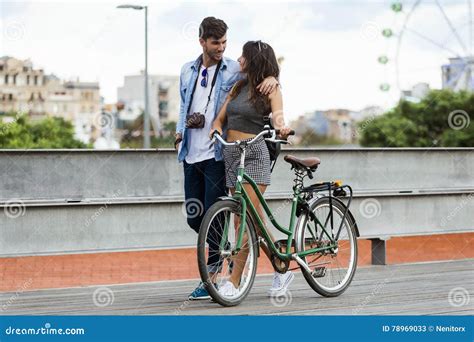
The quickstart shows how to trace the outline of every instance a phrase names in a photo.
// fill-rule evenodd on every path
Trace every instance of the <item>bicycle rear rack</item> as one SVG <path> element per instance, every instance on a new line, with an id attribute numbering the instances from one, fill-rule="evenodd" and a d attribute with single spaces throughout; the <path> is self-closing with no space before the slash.
<path id="1" fill-rule="evenodd" d="M 307 193 L 311 194 L 320 192 L 327 191 L 329 200 L 330 212 L 331 228 L 333 225 L 333 197 L 339 198 L 340 197 L 347 197 L 347 193 L 345 189 L 347 189 L 350 194 L 346 205 L 341 201 L 344 204 L 345 208 L 341 222 L 338 228 L 337 233 L 333 240 L 337 241 L 338 240 L 341 230 L 349 209 L 353 196 L 353 192 L 352 188 L 348 185 L 339 185 L 338 182 L 321 182 L 306 187 L 302 187 L 300 191 L 303 193 Z M 316 218 L 311 210 L 306 210 L 314 221 Z"/>

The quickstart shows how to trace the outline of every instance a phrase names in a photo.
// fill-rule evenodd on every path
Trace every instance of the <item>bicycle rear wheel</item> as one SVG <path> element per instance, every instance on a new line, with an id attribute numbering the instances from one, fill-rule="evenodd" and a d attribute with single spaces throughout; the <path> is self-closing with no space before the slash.
<path id="1" fill-rule="evenodd" d="M 355 224 L 348 212 L 343 220 L 343 216 L 346 209 L 344 204 L 338 200 L 333 198 L 333 228 L 331 231 L 330 206 L 328 197 L 322 197 L 310 203 L 310 209 L 329 234 L 334 237 L 337 233 L 338 229 L 342 222 L 341 232 L 337 241 L 337 248 L 316 253 L 301 257 L 307 264 L 312 272 L 310 272 L 302 266 L 301 270 L 310 287 L 322 296 L 331 297 L 340 295 L 348 288 L 354 276 L 357 266 L 357 258 L 358 254 Z M 327 235 L 323 233 L 321 226 L 307 214 L 301 217 L 297 227 L 295 243 L 297 252 L 303 252 L 311 249 L 330 245 L 330 240 Z"/>
<path id="2" fill-rule="evenodd" d="M 250 291 L 254 281 L 257 267 L 258 242 L 253 225 L 248 213 L 245 226 L 244 236 L 241 249 L 236 252 L 236 246 L 239 228 L 241 205 L 233 200 L 223 200 L 215 203 L 205 214 L 200 229 L 197 248 L 199 271 L 203 282 L 213 300 L 224 306 L 232 306 L 237 305 L 243 301 Z M 238 272 L 233 276 L 238 278 L 239 285 L 236 292 L 231 294 L 224 294 L 218 291 L 231 279 L 233 272 Z"/>

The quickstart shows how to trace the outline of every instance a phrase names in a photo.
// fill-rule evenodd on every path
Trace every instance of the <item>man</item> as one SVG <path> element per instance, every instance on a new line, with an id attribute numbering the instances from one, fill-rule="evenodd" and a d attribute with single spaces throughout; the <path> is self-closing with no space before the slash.
<path id="1" fill-rule="evenodd" d="M 176 135 L 175 148 L 179 145 L 178 160 L 184 164 L 185 201 L 188 225 L 198 234 L 203 216 L 210 206 L 215 203 L 218 198 L 226 195 L 224 163 L 220 144 L 212 145 L 208 135 L 212 124 L 232 87 L 241 77 L 239 63 L 223 56 L 227 42 L 226 32 L 228 28 L 224 21 L 211 17 L 206 17 L 201 23 L 199 33 L 199 42 L 202 48 L 202 54 L 194 61 L 185 64 L 181 69 L 180 84 L 181 103 Z M 196 289 L 188 297 L 192 300 L 209 299 L 210 296 L 201 282 Z M 279 84 L 275 78 L 270 78 L 259 85 L 259 90 L 265 94 L 269 93 Z M 218 260 L 213 260 L 209 257 L 208 264 L 210 268 L 209 272 L 217 272 Z M 204 209 L 196 213 L 195 208 Z M 209 246 L 210 250 L 219 246 Z"/>

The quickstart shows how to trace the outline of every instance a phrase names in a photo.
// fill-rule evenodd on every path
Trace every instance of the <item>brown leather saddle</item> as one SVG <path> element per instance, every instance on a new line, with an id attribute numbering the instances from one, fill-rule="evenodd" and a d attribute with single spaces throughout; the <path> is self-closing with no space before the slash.
<path id="1" fill-rule="evenodd" d="M 319 158 L 314 157 L 306 158 L 298 158 L 294 156 L 290 155 L 285 155 L 284 160 L 292 165 L 293 168 L 308 171 L 315 171 L 320 163 L 321 162 Z"/>

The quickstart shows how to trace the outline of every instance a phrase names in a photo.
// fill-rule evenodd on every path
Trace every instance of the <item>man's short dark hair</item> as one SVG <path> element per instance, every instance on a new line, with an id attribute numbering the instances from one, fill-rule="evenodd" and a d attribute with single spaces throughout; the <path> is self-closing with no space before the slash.
<path id="1" fill-rule="evenodd" d="M 205 17 L 202 22 L 199 29 L 199 37 L 205 40 L 209 38 L 220 39 L 226 34 L 228 27 L 224 21 L 220 19 L 213 17 Z"/>

